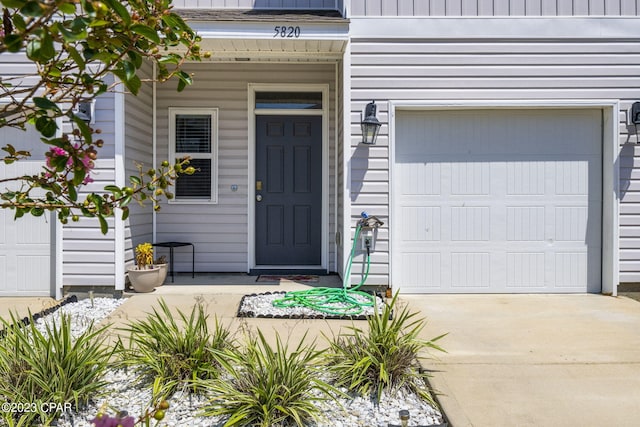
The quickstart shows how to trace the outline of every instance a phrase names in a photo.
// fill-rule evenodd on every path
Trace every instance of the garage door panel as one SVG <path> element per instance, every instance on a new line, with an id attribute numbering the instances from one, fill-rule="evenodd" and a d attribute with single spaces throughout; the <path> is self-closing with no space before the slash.
<path id="1" fill-rule="evenodd" d="M 576 112 L 561 110 L 488 110 L 463 112 L 401 112 L 397 115 L 394 175 L 394 211 L 399 221 L 394 221 L 393 284 L 405 292 L 596 292 L 600 290 L 601 241 L 601 111 L 584 110 Z"/>
<path id="2" fill-rule="evenodd" d="M 546 254 L 543 252 L 508 252 L 506 255 L 506 287 L 511 289 L 512 292 L 522 289 L 535 288 L 544 288 L 548 280 L 547 277 L 546 265 L 548 264 L 545 260 Z"/>
<path id="3" fill-rule="evenodd" d="M 51 256 L 52 250 L 50 244 L 54 218 L 49 211 L 39 217 L 27 215 L 14 221 L 14 211 L 0 208 L 0 271 L 3 277 L 0 283 L 0 296 L 15 296 L 19 295 L 50 296 L 52 291 Z M 0 176 L 16 176 L 41 172 L 42 163 L 31 161 L 23 161 L 12 165 L 0 165 Z"/>

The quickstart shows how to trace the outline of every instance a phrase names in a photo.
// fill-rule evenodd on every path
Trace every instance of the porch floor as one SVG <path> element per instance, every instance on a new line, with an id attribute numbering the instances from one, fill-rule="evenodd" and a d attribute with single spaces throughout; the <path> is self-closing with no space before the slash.
<path id="1" fill-rule="evenodd" d="M 191 272 L 180 273 L 176 271 L 174 283 L 170 280 L 172 276 L 168 275 L 163 286 L 213 285 L 226 285 L 255 286 L 261 288 L 267 288 L 276 286 L 298 284 L 313 287 L 342 287 L 342 280 L 339 276 L 335 274 L 323 276 L 316 276 L 318 281 L 290 280 L 268 281 L 257 282 L 260 276 L 250 275 L 243 273 L 195 273 L 195 277 L 192 277 Z"/>

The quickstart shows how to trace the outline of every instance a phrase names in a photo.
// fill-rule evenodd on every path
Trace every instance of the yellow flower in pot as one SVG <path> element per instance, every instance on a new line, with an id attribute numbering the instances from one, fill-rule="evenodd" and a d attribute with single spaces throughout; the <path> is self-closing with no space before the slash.
<path id="1" fill-rule="evenodd" d="M 146 242 L 136 246 L 135 251 L 136 268 L 130 269 L 128 271 L 129 279 L 133 287 L 136 292 L 152 292 L 156 287 L 161 285 L 164 279 L 162 276 L 162 269 L 158 266 L 153 266 L 153 247 L 150 243 Z"/>
<path id="2" fill-rule="evenodd" d="M 153 256 L 154 252 L 153 247 L 150 243 L 146 242 L 137 245 L 135 250 L 136 256 L 136 262 L 139 270 L 147 269 L 153 266 Z"/>

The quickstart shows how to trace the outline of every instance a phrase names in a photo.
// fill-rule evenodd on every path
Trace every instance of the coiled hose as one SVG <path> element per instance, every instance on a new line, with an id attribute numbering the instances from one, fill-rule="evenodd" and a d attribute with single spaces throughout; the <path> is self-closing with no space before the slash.
<path id="1" fill-rule="evenodd" d="M 362 224 L 358 223 L 356 230 L 352 248 L 343 282 L 343 288 L 329 288 L 323 287 L 300 291 L 295 291 L 287 292 L 284 297 L 273 301 L 273 306 L 279 308 L 306 307 L 329 315 L 348 316 L 355 316 L 361 314 L 365 307 L 372 307 L 375 303 L 375 296 L 358 289 L 367 281 L 370 267 L 370 253 L 367 249 L 366 265 L 366 269 L 363 277 L 360 283 L 352 288 L 349 283 L 353 259 L 355 255 L 357 244 L 362 228 Z"/>

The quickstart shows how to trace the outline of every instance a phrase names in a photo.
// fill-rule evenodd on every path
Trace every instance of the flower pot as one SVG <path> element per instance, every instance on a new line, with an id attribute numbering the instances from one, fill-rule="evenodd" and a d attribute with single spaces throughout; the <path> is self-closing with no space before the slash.
<path id="1" fill-rule="evenodd" d="M 164 263 L 165 264 L 156 264 L 153 266 L 160 267 L 161 271 L 160 278 L 160 284 L 157 286 L 162 286 L 167 276 L 168 272 L 168 264 Z"/>
<path id="2" fill-rule="evenodd" d="M 153 291 L 155 287 L 162 284 L 161 277 L 161 269 L 159 266 L 155 266 L 149 269 L 132 269 L 128 270 L 129 279 L 133 287 L 136 292 L 145 293 Z"/>

